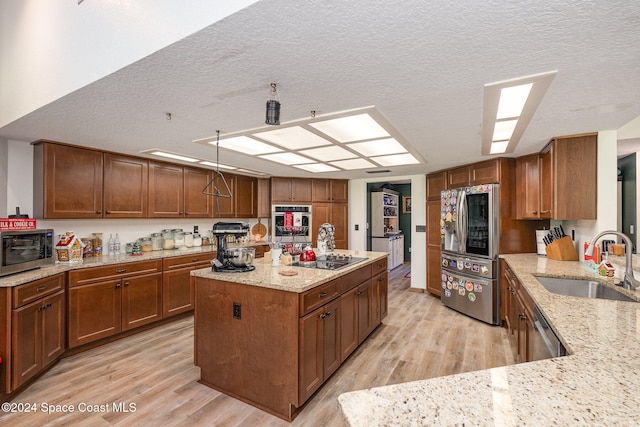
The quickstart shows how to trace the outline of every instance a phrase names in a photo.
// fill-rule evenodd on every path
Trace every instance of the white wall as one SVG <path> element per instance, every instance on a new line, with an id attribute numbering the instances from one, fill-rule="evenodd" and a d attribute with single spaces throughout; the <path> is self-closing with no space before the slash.
<path id="1" fill-rule="evenodd" d="M 8 184 L 7 186 L 8 172 L 7 170 L 8 166 L 8 142 L 5 138 L 0 138 L 0 217 L 6 217 L 7 213 L 7 198 Z"/>
<path id="2" fill-rule="evenodd" d="M 6 215 L 15 214 L 15 208 L 19 206 L 21 213 L 33 216 L 33 146 L 29 143 L 21 141 L 9 140 L 7 145 L 8 147 L 7 159 L 8 185 L 6 199 L 6 212 L 0 212 L 5 218 Z"/>
<path id="3" fill-rule="evenodd" d="M 412 175 L 410 176 L 384 177 L 350 180 L 349 185 L 349 249 L 356 250 L 367 250 L 367 184 L 373 182 L 388 182 L 411 181 L 412 206 L 411 221 L 411 288 L 426 290 L 426 232 L 416 232 L 416 225 L 426 225 L 426 175 Z M 355 224 L 359 225 L 359 230 L 355 231 Z"/>
<path id="4" fill-rule="evenodd" d="M 570 235 L 571 230 L 575 230 L 575 243 L 580 259 L 584 261 L 584 251 L 583 244 L 590 241 L 592 237 L 601 231 L 617 229 L 617 131 L 603 131 L 598 133 L 598 143 L 597 154 L 598 158 L 597 181 L 597 220 L 551 221 L 551 226 L 562 224 L 566 233 Z M 608 238 L 615 238 L 614 235 Z"/>
<path id="5" fill-rule="evenodd" d="M 48 0 L 2 0 L 0 4 L 0 102 L 0 127 L 5 125 L 69 93 L 120 69 L 156 51 L 252 4 L 256 0 L 86 0 L 79 6 L 75 0 L 56 1 Z"/>

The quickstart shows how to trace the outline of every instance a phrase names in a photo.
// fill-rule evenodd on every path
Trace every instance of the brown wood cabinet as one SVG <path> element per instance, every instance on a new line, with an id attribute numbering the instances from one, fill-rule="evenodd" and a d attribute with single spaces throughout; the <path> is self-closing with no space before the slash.
<path id="1" fill-rule="evenodd" d="M 329 281 L 300 294 L 238 283 L 196 277 L 195 342 L 196 365 L 201 368 L 201 382 L 225 393 L 233 395 L 289 421 L 308 399 L 380 322 L 386 313 L 388 280 L 386 257 Z M 363 333 L 358 338 L 358 331 L 369 331 Z"/>
<path id="2" fill-rule="evenodd" d="M 38 141 L 34 146 L 34 216 L 40 218 L 103 218 L 103 154 L 97 151 L 43 141 Z"/>
<path id="3" fill-rule="evenodd" d="M 452 188 L 463 187 L 471 185 L 478 185 L 492 183 L 498 183 L 500 176 L 500 163 L 494 159 L 485 161 L 459 167 L 451 169 L 447 171 L 447 188 Z"/>
<path id="4" fill-rule="evenodd" d="M 540 182 L 541 178 L 540 169 L 540 155 L 536 153 L 529 155 L 520 157 L 516 159 L 516 180 L 517 184 L 516 201 L 516 218 L 521 219 L 538 219 L 542 218 L 540 204 Z"/>
<path id="5" fill-rule="evenodd" d="M 166 218 L 204 218 L 212 216 L 212 197 L 202 194 L 202 190 L 208 183 L 211 176 L 209 170 L 185 167 L 169 163 L 150 161 L 149 166 L 149 217 Z"/>
<path id="6" fill-rule="evenodd" d="M 162 260 L 151 260 L 75 270 L 69 272 L 69 288 L 68 333 L 69 347 L 72 348 L 114 335 L 120 332 L 160 320 L 163 316 L 162 303 Z"/>
<path id="7" fill-rule="evenodd" d="M 312 181 L 312 202 L 348 202 L 348 180 L 330 179 L 314 179 Z"/>
<path id="8" fill-rule="evenodd" d="M 312 231 L 311 235 L 312 242 L 317 242 L 318 232 L 319 227 L 325 223 L 333 224 L 335 229 L 334 234 L 335 243 L 337 249 L 348 249 L 348 207 L 347 203 L 316 203 L 312 203 Z"/>
<path id="9" fill-rule="evenodd" d="M 190 218 L 208 218 L 212 217 L 212 212 L 213 206 L 211 197 L 201 193 L 205 187 L 209 182 L 212 174 L 210 170 L 188 167 L 183 167 L 184 193 L 184 216 Z"/>
<path id="10" fill-rule="evenodd" d="M 64 274 L 60 274 L 42 279 L 13 288 L 13 297 L 11 321 L 11 356 L 7 362 L 10 367 L 10 391 L 15 390 L 57 360 L 64 352 L 66 348 L 66 330 L 65 325 L 66 311 L 64 281 Z"/>
<path id="11" fill-rule="evenodd" d="M 145 218 L 148 214 L 148 160 L 116 154 L 104 153 L 103 209 L 105 218 Z"/>
<path id="12" fill-rule="evenodd" d="M 435 295 L 440 296 L 441 290 L 441 239 L 440 228 L 441 206 L 441 191 L 446 190 L 446 179 L 448 175 L 448 171 L 442 171 L 427 175 L 427 195 L 426 208 L 427 254 L 426 258 L 427 266 L 427 281 L 426 285 L 427 291 Z"/>
<path id="13" fill-rule="evenodd" d="M 210 262 L 216 255 L 215 251 L 207 253 L 195 254 L 166 258 L 163 259 L 162 303 L 163 309 L 163 317 L 165 318 L 192 310 L 194 309 L 194 281 L 190 274 L 193 270 L 212 266 Z"/>
<path id="14" fill-rule="evenodd" d="M 512 347 L 518 363 L 528 362 L 541 358 L 534 354 L 530 343 L 535 332 L 534 327 L 534 304 L 533 300 L 512 271 L 505 261 L 501 261 L 501 314 L 504 325 L 509 329 Z"/>
<path id="15" fill-rule="evenodd" d="M 266 178 L 257 178 L 257 191 L 258 195 L 257 212 L 257 218 L 271 218 L 271 188 L 270 179 Z"/>
<path id="16" fill-rule="evenodd" d="M 257 217 L 258 205 L 258 183 L 256 178 L 242 175 L 236 175 L 235 182 L 236 193 L 234 194 L 235 206 L 235 218 L 253 218 Z"/>
<path id="17" fill-rule="evenodd" d="M 281 203 L 312 203 L 312 179 L 308 178 L 275 177 L 274 177 L 271 177 L 271 192 L 272 204 Z"/>

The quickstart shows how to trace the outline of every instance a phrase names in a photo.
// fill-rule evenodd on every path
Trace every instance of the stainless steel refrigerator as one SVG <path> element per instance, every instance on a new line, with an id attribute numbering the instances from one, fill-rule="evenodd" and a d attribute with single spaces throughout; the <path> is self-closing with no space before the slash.
<path id="1" fill-rule="evenodd" d="M 462 313 L 490 324 L 499 325 L 499 270 L 498 265 L 499 243 L 499 184 L 485 184 L 441 191 L 441 234 L 442 248 L 441 271 L 441 301 L 447 306 Z"/>

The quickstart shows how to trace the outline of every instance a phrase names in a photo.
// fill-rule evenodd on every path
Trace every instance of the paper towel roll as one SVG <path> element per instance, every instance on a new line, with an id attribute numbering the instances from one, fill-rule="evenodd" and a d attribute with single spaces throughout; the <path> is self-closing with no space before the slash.
<path id="1" fill-rule="evenodd" d="M 545 255 L 546 257 L 546 246 L 543 240 L 544 237 L 549 233 L 548 230 L 536 230 L 537 253 L 539 255 Z"/>

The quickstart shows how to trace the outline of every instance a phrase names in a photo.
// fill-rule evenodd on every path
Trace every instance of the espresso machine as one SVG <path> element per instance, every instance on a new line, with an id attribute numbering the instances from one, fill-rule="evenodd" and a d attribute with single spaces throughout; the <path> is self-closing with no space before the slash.
<path id="1" fill-rule="evenodd" d="M 229 249 L 227 242 L 229 236 L 236 238 L 246 236 L 250 229 L 249 224 L 244 222 L 218 222 L 213 225 L 212 234 L 216 236 L 217 240 L 217 257 L 213 261 L 213 271 L 218 272 L 244 272 L 254 270 L 253 262 L 255 255 L 255 248 L 235 248 Z"/>

